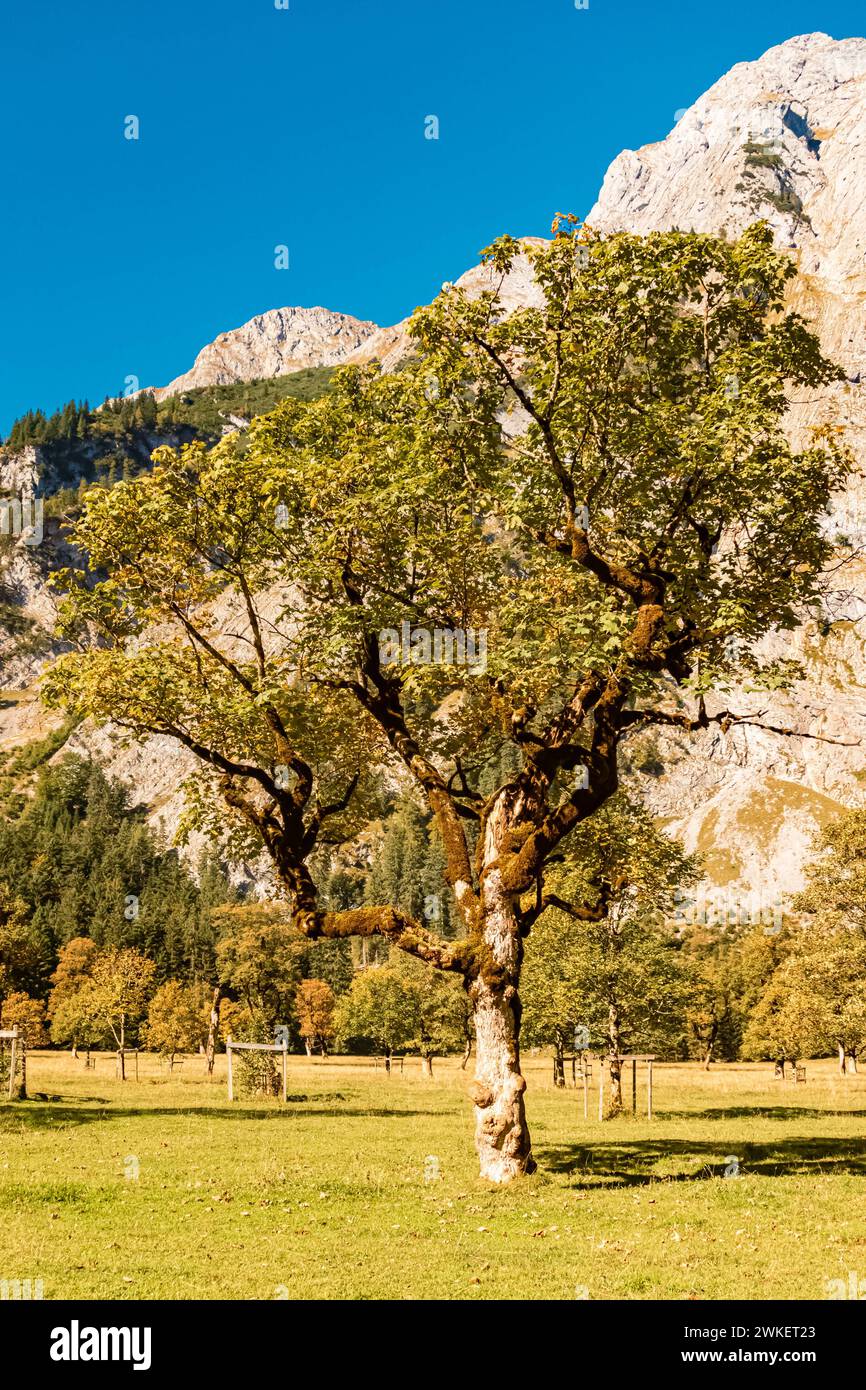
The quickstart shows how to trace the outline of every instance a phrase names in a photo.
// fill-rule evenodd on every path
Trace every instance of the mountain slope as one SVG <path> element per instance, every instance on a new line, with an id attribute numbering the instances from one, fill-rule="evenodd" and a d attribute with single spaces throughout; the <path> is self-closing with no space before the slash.
<path id="1" fill-rule="evenodd" d="M 738 64 L 685 113 L 665 141 L 621 153 L 610 167 L 588 222 L 599 231 L 647 232 L 675 228 L 735 235 L 759 216 L 771 223 L 778 246 L 789 249 L 801 270 L 789 297 L 818 330 L 825 352 L 845 368 L 849 381 L 793 403 L 788 420 L 793 438 L 802 444 L 808 427 L 830 412 L 843 419 L 861 467 L 866 460 L 866 142 L 866 40 L 815 34 L 797 37 L 772 49 L 756 62 Z M 711 886 L 732 904 L 771 904 L 778 892 L 798 886 L 809 835 L 842 805 L 862 802 L 866 785 L 866 656 L 861 629 L 866 606 L 866 568 L 855 560 L 842 578 L 847 591 L 831 601 L 832 616 L 845 615 L 827 655 L 807 629 L 794 634 L 787 651 L 804 661 L 809 677 L 789 698 L 758 699 L 741 694 L 730 702 L 736 709 L 767 710 L 764 719 L 850 746 L 743 730 L 708 735 L 686 747 L 660 735 L 658 745 L 671 770 L 656 781 L 644 779 L 651 802 L 692 847 L 705 853 Z M 837 504 L 833 529 L 855 549 L 866 539 L 866 493 L 856 484 Z"/>

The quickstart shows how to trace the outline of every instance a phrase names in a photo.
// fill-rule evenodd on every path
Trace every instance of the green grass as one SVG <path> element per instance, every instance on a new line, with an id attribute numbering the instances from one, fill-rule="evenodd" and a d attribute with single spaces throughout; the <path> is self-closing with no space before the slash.
<path id="1" fill-rule="evenodd" d="M 140 1080 L 115 1081 L 112 1058 L 101 1056 L 94 1072 L 66 1056 L 41 1053 L 28 1058 L 29 1088 L 49 1098 L 0 1105 L 0 1278 L 42 1278 L 45 1298 L 405 1298 L 594 1298 L 823 1298 L 828 1278 L 866 1277 L 866 1078 L 836 1078 L 829 1063 L 809 1063 L 807 1085 L 773 1082 L 768 1065 L 720 1066 L 708 1075 L 692 1064 L 656 1067 L 655 1119 L 584 1120 L 580 1092 L 553 1090 L 546 1058 L 528 1059 L 528 1106 L 540 1171 L 505 1191 L 494 1191 L 476 1177 L 465 1075 L 455 1062 L 440 1063 L 433 1083 L 424 1083 L 413 1059 L 389 1082 L 364 1059 L 290 1060 L 289 1103 L 226 1099 L 224 1072 L 208 1084 L 202 1058 L 187 1060 L 180 1076 L 168 1077 L 153 1057 L 141 1058 Z M 425 1159 L 438 1161 L 440 1179 L 425 1182 Z M 740 1177 L 722 1176 L 730 1155 L 739 1159 Z M 124 1176 L 132 1157 L 138 1162 L 138 1180 Z"/>

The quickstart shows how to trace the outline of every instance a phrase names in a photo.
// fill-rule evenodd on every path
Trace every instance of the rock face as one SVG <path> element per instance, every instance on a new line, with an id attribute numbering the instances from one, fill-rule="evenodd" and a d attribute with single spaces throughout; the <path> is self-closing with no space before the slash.
<path id="1" fill-rule="evenodd" d="M 800 398 L 790 409 L 791 436 L 800 443 L 808 426 L 829 412 L 844 420 L 861 466 L 866 459 L 866 41 L 815 34 L 790 39 L 754 62 L 738 64 L 685 113 L 665 140 L 616 157 L 587 220 L 599 230 L 642 232 L 672 228 L 734 234 L 763 216 L 800 268 L 791 299 L 819 331 L 825 352 L 842 364 L 849 379 L 816 398 Z M 793 635 L 785 649 L 806 667 L 807 679 L 788 697 L 731 697 L 730 707 L 816 737 L 784 737 L 745 726 L 687 741 L 659 731 L 631 752 L 632 776 L 659 816 L 705 859 L 707 905 L 741 918 L 758 913 L 770 921 L 779 896 L 800 886 L 802 866 L 814 829 L 866 795 L 866 654 L 860 627 L 866 627 L 866 565 L 854 559 L 838 580 L 845 589 L 828 599 L 833 616 L 845 618 L 829 644 L 807 628 Z M 376 359 L 390 370 L 411 350 L 406 321 L 387 329 L 319 308 L 272 310 L 204 347 L 192 369 L 156 394 L 163 396 L 194 387 L 279 375 L 302 368 Z M 82 731 L 74 742 L 104 759 L 110 771 L 127 779 L 169 834 L 177 823 L 184 758 L 161 741 L 132 746 L 108 732 Z M 854 551 L 866 541 L 866 490 L 855 484 L 838 503 L 831 527 Z M 35 454 L 1 459 L 0 485 L 29 492 L 40 461 Z M 34 559 L 28 556 L 14 573 L 31 615 L 46 622 Z M 520 259 L 502 293 L 511 306 L 538 302 L 527 261 Z M 23 686 L 34 673 L 32 659 L 0 684 L 19 688 L 12 728 L 20 734 L 27 725 Z M 491 270 L 477 265 L 456 282 L 475 293 L 491 284 Z M 11 737 L 0 710 L 0 745 Z"/>
<path id="2" fill-rule="evenodd" d="M 600 232 L 677 229 L 736 234 L 759 216 L 771 223 L 778 246 L 790 250 L 801 274 L 792 286 L 791 301 L 814 324 L 826 353 L 845 368 L 848 382 L 792 404 L 789 420 L 793 441 L 802 442 L 806 428 L 831 411 L 844 421 L 861 467 L 866 457 L 866 41 L 813 34 L 794 38 L 772 49 L 756 62 L 738 64 L 685 112 L 665 141 L 620 154 L 610 167 L 588 222 Z M 732 708 L 767 710 L 764 719 L 852 746 L 740 729 L 681 745 L 660 735 L 657 741 L 666 774 L 640 778 L 653 806 L 688 843 L 706 856 L 709 895 L 723 908 L 746 915 L 760 904 L 766 913 L 778 894 L 798 887 L 811 833 L 846 805 L 862 804 L 866 783 L 866 663 L 861 627 L 866 607 L 866 568 L 855 560 L 839 578 L 849 592 L 830 601 L 836 612 L 848 617 L 829 646 L 820 647 L 809 630 L 795 634 L 788 650 L 803 661 L 809 677 L 790 697 L 759 701 L 741 695 Z M 855 548 L 866 540 L 866 493 L 856 485 L 838 501 L 832 528 Z"/>
<path id="3" fill-rule="evenodd" d="M 154 392 L 159 399 L 191 389 L 279 376 L 309 367 L 334 366 L 346 361 L 378 331 L 377 325 L 322 308 L 289 308 L 273 309 L 257 316 L 240 327 L 224 333 L 202 349 L 191 370 Z"/>

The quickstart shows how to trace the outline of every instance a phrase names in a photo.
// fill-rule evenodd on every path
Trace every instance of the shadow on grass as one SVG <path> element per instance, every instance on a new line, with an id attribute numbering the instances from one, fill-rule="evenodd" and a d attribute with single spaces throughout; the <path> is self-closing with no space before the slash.
<path id="1" fill-rule="evenodd" d="M 241 1104 L 205 1106 L 154 1107 L 144 1104 L 138 1107 L 120 1107 L 96 1097 L 86 1098 L 95 1104 L 55 1103 L 53 1099 L 43 1100 L 31 1099 L 0 1106 L 0 1133 L 21 1128 L 49 1129 L 122 1119 L 145 1118 L 187 1118 L 245 1120 L 288 1122 L 299 1117 L 391 1119 L 441 1117 L 441 1112 L 432 1110 L 326 1105 L 317 1105 L 315 1096 L 289 1096 L 285 1107 L 275 1104 L 260 1108 L 245 1107 Z"/>
<path id="2" fill-rule="evenodd" d="M 727 1140 L 721 1145 L 716 1141 L 664 1139 L 535 1147 L 534 1151 L 540 1167 L 554 1173 L 578 1176 L 595 1188 L 632 1187 L 661 1183 L 698 1182 L 725 1176 L 729 1163 L 728 1155 L 720 1161 L 721 1149 L 728 1149 L 730 1157 L 736 1157 L 739 1175 L 773 1177 L 789 1174 L 829 1173 L 866 1175 L 866 1146 L 861 1139 L 820 1138 L 800 1136 L 767 1143 Z M 667 1172 L 659 1169 L 659 1165 L 675 1164 L 678 1159 L 689 1160 L 689 1171 Z"/>
<path id="3" fill-rule="evenodd" d="M 709 1107 L 701 1110 L 693 1109 L 679 1111 L 666 1109 L 654 1112 L 659 1119 L 711 1120 L 716 1119 L 769 1119 L 774 1120 L 797 1119 L 830 1119 L 837 1117 L 866 1118 L 866 1109 L 853 1109 L 828 1106 L 823 1108 L 783 1104 L 779 1105 L 727 1107 Z"/>

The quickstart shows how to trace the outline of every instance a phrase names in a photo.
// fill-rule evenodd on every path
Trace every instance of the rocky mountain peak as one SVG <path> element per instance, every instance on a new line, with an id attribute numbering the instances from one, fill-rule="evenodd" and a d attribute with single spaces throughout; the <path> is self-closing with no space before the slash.
<path id="1" fill-rule="evenodd" d="M 345 361 L 379 330 L 376 324 L 323 308 L 283 307 L 256 316 L 239 327 L 222 333 L 200 351 L 192 368 L 155 392 L 158 400 L 191 389 L 279 376 L 310 367 L 335 366 Z"/>
<path id="2" fill-rule="evenodd" d="M 823 33 L 795 37 L 769 50 L 756 61 L 739 63 L 684 112 L 665 140 L 621 153 L 612 163 L 587 221 L 603 232 L 621 228 L 640 233 L 667 228 L 736 234 L 758 217 L 767 218 L 780 244 L 798 250 L 801 272 L 820 276 L 838 293 L 850 291 L 852 278 L 862 282 L 866 244 L 866 202 L 861 193 L 866 132 L 866 39 L 834 40 Z"/>

